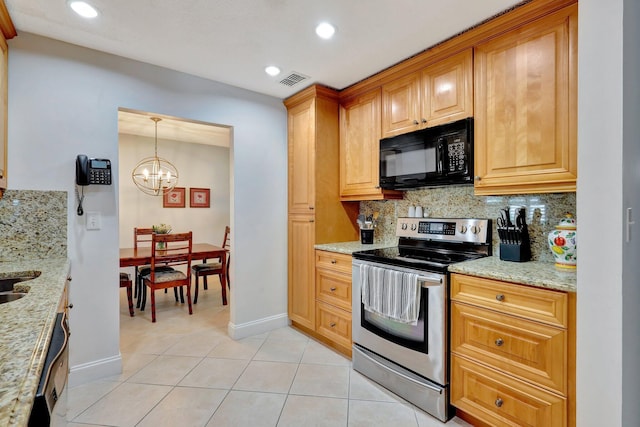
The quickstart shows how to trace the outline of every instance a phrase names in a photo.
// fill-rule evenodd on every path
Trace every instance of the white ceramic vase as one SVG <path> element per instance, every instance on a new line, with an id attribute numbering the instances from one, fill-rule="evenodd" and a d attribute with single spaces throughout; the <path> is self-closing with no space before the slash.
<path id="1" fill-rule="evenodd" d="M 577 265 L 577 226 L 576 221 L 572 214 L 568 213 L 548 236 L 548 244 L 555 259 L 555 267 L 563 269 L 576 269 Z"/>

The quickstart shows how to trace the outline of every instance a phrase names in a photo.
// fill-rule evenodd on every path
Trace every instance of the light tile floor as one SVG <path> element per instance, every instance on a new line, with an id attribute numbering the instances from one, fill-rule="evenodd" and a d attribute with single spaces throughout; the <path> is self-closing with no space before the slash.
<path id="1" fill-rule="evenodd" d="M 228 306 L 222 306 L 219 283 L 210 279 L 209 291 L 200 291 L 200 297 L 191 317 L 185 305 L 176 303 L 172 293 L 157 292 L 157 323 L 151 323 L 149 307 L 144 313 L 136 310 L 134 318 L 129 317 L 125 292 L 121 290 L 120 312 L 123 371 L 120 375 L 74 387 L 69 390 L 68 427 L 103 426 L 182 426 L 267 427 L 354 426 L 433 427 L 445 425 L 354 371 L 349 360 L 291 328 L 284 328 L 234 342 L 226 333 L 229 316 Z M 445 426 L 457 427 L 470 425 L 455 417 Z"/>

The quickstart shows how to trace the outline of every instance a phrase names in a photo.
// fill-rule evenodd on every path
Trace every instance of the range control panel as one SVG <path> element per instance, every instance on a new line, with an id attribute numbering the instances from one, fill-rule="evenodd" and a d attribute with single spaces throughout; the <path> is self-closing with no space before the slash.
<path id="1" fill-rule="evenodd" d="M 486 243 L 490 243 L 491 233 L 491 221 L 488 219 L 472 219 L 446 218 L 442 219 L 434 218 L 423 218 L 401 217 L 397 219 L 396 236 L 401 237 L 406 237 L 430 240 L 437 240 L 457 242 Z"/>

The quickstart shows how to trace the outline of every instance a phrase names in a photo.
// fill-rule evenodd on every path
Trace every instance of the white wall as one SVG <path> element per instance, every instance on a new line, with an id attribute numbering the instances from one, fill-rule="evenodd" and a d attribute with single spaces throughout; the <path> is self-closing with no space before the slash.
<path id="1" fill-rule="evenodd" d="M 581 427 L 630 426 L 639 424 L 640 376 L 638 361 L 640 357 L 640 326 L 638 278 L 640 274 L 640 207 L 638 190 L 640 179 L 640 150 L 638 146 L 640 102 L 637 80 L 640 69 L 637 22 L 640 16 L 637 0 L 611 0 L 607 1 L 581 0 L 579 4 L 579 150 L 578 154 L 579 176 L 577 197 L 579 246 L 578 259 L 577 425 Z M 626 243 L 624 219 L 627 207 L 633 207 L 636 222 L 630 243 Z"/>
<path id="2" fill-rule="evenodd" d="M 280 100 L 210 81 L 25 33 L 9 41 L 9 189 L 62 190 L 69 192 L 68 253 L 72 266 L 71 298 L 74 305 L 70 318 L 72 332 L 70 345 L 71 383 L 78 383 L 119 372 L 121 360 L 119 354 L 118 243 L 118 178 L 109 186 L 86 186 L 84 209 L 102 212 L 102 230 L 85 231 L 84 217 L 75 215 L 74 182 L 74 160 L 77 153 L 112 159 L 114 174 L 118 176 L 118 107 L 233 126 L 231 154 L 231 221 L 234 252 L 230 331 L 239 336 L 286 323 L 286 234 L 286 184 L 287 174 L 286 111 Z"/>
<path id="3" fill-rule="evenodd" d="M 140 160 L 153 155 L 154 145 L 154 138 L 139 136 L 119 134 L 119 233 L 120 247 L 131 247 L 133 243 L 133 227 L 150 227 L 154 224 L 164 223 L 171 225 L 174 232 L 194 231 L 194 242 L 221 245 L 224 233 L 225 226 L 230 224 L 230 148 L 165 140 L 158 137 L 158 155 L 172 162 L 179 172 L 178 187 L 185 187 L 185 208 L 163 208 L 163 196 L 150 196 L 137 189 L 131 178 L 131 172 Z M 191 188 L 210 188 L 210 208 L 190 208 L 189 203 L 189 190 Z M 149 124 L 153 127 L 153 122 L 149 119 Z"/>

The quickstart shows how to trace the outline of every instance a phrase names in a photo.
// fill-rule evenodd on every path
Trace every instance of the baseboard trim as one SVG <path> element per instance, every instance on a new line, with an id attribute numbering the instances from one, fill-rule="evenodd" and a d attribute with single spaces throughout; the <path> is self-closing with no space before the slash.
<path id="1" fill-rule="evenodd" d="M 228 328 L 228 333 L 230 337 L 236 340 L 260 334 L 289 325 L 288 315 L 285 313 L 263 318 L 241 324 L 234 324 L 229 321 Z"/>
<path id="2" fill-rule="evenodd" d="M 69 379 L 68 383 L 70 387 L 84 384 L 96 380 L 118 375 L 122 373 L 122 357 L 120 353 L 116 356 L 102 359 L 74 366 L 70 368 L 69 375 Z"/>

